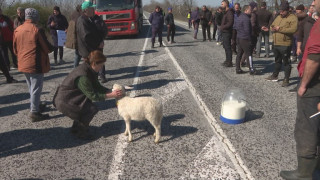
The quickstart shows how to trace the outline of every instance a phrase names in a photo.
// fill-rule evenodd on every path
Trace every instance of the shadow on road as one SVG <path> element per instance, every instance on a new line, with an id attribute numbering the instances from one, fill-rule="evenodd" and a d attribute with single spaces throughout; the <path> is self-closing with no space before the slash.
<path id="1" fill-rule="evenodd" d="M 168 72 L 169 71 L 160 70 L 156 70 L 154 71 L 144 71 L 139 73 L 139 77 L 143 77 L 150 76 L 158 74 L 160 74 Z M 108 78 L 109 81 L 124 79 L 128 79 L 136 77 L 135 76 L 135 71 L 134 73 L 123 75 L 125 76 L 116 77 L 112 78 Z"/>
<path id="2" fill-rule="evenodd" d="M 44 81 L 48 81 L 54 79 L 66 76 L 69 74 L 67 73 L 57 73 L 59 74 L 55 74 L 48 76 L 44 77 Z"/>
<path id="3" fill-rule="evenodd" d="M 128 67 L 112 70 L 107 70 L 106 73 L 112 75 L 126 73 L 135 73 L 138 67 L 136 66 L 132 66 L 134 67 Z M 140 71 L 144 71 L 149 69 L 151 68 L 158 67 L 156 66 L 141 66 L 140 69 Z"/>
<path id="4" fill-rule="evenodd" d="M 245 118 L 246 116 L 245 121 L 245 122 L 249 122 L 255 120 L 261 119 L 263 117 L 264 113 L 265 112 L 259 111 L 248 110 L 247 112 L 246 110 Z"/>
<path id="5" fill-rule="evenodd" d="M 7 107 L 4 107 L 0 108 L 0 117 L 10 116 L 16 114 L 20 111 L 22 111 L 30 108 L 30 104 L 29 103 L 25 103 L 25 104 L 12 105 Z"/>
<path id="6" fill-rule="evenodd" d="M 29 99 L 30 96 L 29 93 L 15 93 L 17 94 L 13 94 L 4 96 L 0 96 L 0 104 L 8 104 L 17 102 L 22 101 L 28 99 Z"/>
<path id="7" fill-rule="evenodd" d="M 154 80 L 147 82 L 136 85 L 138 86 L 134 89 L 137 90 L 152 89 L 156 89 L 166 85 L 170 83 L 170 82 L 185 81 L 182 79 L 176 79 L 170 80 L 164 79 L 160 79 L 158 80 Z"/>
<path id="8" fill-rule="evenodd" d="M 145 52 L 143 53 L 148 54 L 157 52 L 159 51 L 153 50 L 146 50 L 144 51 L 136 51 L 123 53 L 117 54 L 106 55 L 107 58 L 120 57 L 135 56 L 141 55 L 142 52 Z"/>

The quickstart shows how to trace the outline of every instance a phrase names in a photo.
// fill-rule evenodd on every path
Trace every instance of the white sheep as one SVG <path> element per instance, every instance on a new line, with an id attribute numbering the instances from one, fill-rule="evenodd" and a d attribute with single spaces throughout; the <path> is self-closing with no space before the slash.
<path id="1" fill-rule="evenodd" d="M 155 129 L 155 134 L 154 132 L 155 139 L 154 143 L 159 143 L 160 138 L 161 134 L 161 123 L 163 116 L 163 108 L 161 102 L 160 102 L 154 98 L 150 97 L 139 97 L 133 98 L 126 96 L 116 99 L 116 101 L 119 115 L 123 118 L 126 124 L 126 129 L 124 134 L 127 136 L 129 135 L 128 140 L 130 142 L 132 141 L 132 137 L 130 124 L 131 120 L 136 120 L 138 121 L 147 120 L 152 124 Z M 112 91 L 117 90 L 121 90 L 125 95 L 125 88 L 122 86 L 114 83 Z"/>

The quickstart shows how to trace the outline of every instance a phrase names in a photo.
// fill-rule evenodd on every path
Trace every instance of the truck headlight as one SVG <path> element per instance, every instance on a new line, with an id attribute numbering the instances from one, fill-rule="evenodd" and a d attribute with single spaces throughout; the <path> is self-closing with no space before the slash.
<path id="1" fill-rule="evenodd" d="M 131 30 L 134 30 L 135 28 L 135 23 L 133 22 L 131 22 Z"/>

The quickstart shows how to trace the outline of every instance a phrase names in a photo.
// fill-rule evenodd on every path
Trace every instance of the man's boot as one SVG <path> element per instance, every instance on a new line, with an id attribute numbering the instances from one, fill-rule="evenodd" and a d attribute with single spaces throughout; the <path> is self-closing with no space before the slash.
<path id="1" fill-rule="evenodd" d="M 281 177 L 287 180 L 312 180 L 312 176 L 314 171 L 316 168 L 318 161 L 318 159 L 316 158 L 307 159 L 309 158 L 298 157 L 298 167 L 296 170 L 290 171 L 281 171 L 280 174 Z"/>
<path id="2" fill-rule="evenodd" d="M 152 46 L 150 47 L 154 48 L 154 42 L 152 42 Z"/>
<path id="3" fill-rule="evenodd" d="M 78 132 L 77 131 L 76 135 L 79 139 L 86 140 L 93 140 L 96 138 L 91 134 L 89 132 L 89 125 L 87 124 L 85 124 L 81 122 L 80 122 L 77 124 L 78 128 L 77 126 Z"/>
<path id="4" fill-rule="evenodd" d="M 162 42 L 158 42 L 160 43 L 160 47 L 164 47 L 163 46 Z"/>

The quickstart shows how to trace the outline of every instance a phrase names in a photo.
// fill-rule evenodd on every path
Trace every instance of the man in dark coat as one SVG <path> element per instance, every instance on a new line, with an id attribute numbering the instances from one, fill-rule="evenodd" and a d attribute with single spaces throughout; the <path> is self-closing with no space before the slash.
<path id="1" fill-rule="evenodd" d="M 267 10 L 266 7 L 266 2 L 262 2 L 261 7 L 257 12 L 257 17 L 258 25 L 260 29 L 256 50 L 256 57 L 259 58 L 260 56 L 262 40 L 263 37 L 265 46 L 266 57 L 269 58 L 269 54 L 270 50 L 269 45 L 269 28 L 271 24 L 273 19 L 272 17 L 272 13 Z"/>
<path id="2" fill-rule="evenodd" d="M 235 11 L 234 16 L 234 21 L 232 35 L 232 40 L 231 42 L 233 54 L 235 54 L 236 56 L 237 52 L 237 31 L 235 27 L 236 25 L 237 27 L 237 19 L 241 14 L 241 10 L 240 5 L 239 3 L 235 3 L 234 8 Z"/>
<path id="3" fill-rule="evenodd" d="M 103 42 L 103 38 L 96 25 L 95 22 L 90 19 L 94 17 L 94 6 L 91 2 L 87 1 L 84 1 L 81 7 L 83 14 L 78 18 L 76 26 L 77 40 L 79 53 L 86 61 L 91 51 L 102 49 L 104 46 Z"/>
<path id="4" fill-rule="evenodd" d="M 152 48 L 154 48 L 155 39 L 156 35 L 158 35 L 158 39 L 161 47 L 163 46 L 162 41 L 162 35 L 164 20 L 164 16 L 162 12 L 160 11 L 160 7 L 158 6 L 156 6 L 154 12 L 150 14 L 149 21 L 151 23 L 152 31 Z"/>
<path id="5" fill-rule="evenodd" d="M 254 55 L 255 51 L 257 42 L 258 35 L 259 37 L 260 29 L 258 25 L 257 16 L 256 10 L 257 12 L 257 4 L 256 2 L 252 2 L 248 5 L 250 5 L 252 10 L 251 17 L 252 32 L 251 45 L 251 50 Z"/>
<path id="6" fill-rule="evenodd" d="M 63 46 L 58 46 L 58 39 L 57 30 L 59 30 L 66 31 L 68 27 L 68 22 L 65 16 L 61 14 L 60 8 L 57 6 L 56 5 L 53 9 L 53 14 L 49 16 L 47 23 L 47 25 L 50 30 L 51 36 L 52 34 L 52 39 L 54 43 L 54 60 L 56 65 L 58 63 L 57 60 L 58 49 L 59 51 L 59 55 L 60 59 L 59 60 L 59 64 L 65 63 L 63 60 Z"/>
<path id="7" fill-rule="evenodd" d="M 167 26 L 167 40 L 171 45 L 171 43 L 175 43 L 174 39 L 175 31 L 174 17 L 172 12 L 172 8 L 168 8 L 168 13 L 165 17 L 165 23 Z M 171 37 L 171 42 L 170 39 L 170 35 Z"/>
<path id="8" fill-rule="evenodd" d="M 232 53 L 231 42 L 232 34 L 234 19 L 234 10 L 231 8 L 229 8 L 229 1 L 227 0 L 223 0 L 221 4 L 221 6 L 225 11 L 220 28 L 220 29 L 222 32 L 223 42 L 223 46 L 225 50 L 226 58 L 227 59 L 223 62 L 223 66 L 228 67 L 232 67 Z"/>
<path id="9" fill-rule="evenodd" d="M 220 6 L 215 14 L 215 22 L 217 25 L 217 45 L 221 45 L 222 39 L 222 33 L 220 29 L 223 17 L 223 11 L 221 7 Z"/>
<path id="10" fill-rule="evenodd" d="M 197 6 L 193 12 L 192 12 L 191 16 L 192 22 L 194 29 L 194 34 L 193 38 L 196 39 L 197 39 L 197 36 L 199 27 L 200 19 L 200 14 L 199 9 Z"/>
<path id="11" fill-rule="evenodd" d="M 210 27 L 212 23 L 212 15 L 211 11 L 209 11 L 205 5 L 202 8 L 202 12 L 200 14 L 201 23 L 202 27 L 203 37 L 203 41 L 206 41 L 206 34 L 207 32 L 208 40 L 209 41 L 213 40 L 211 38 Z"/>

